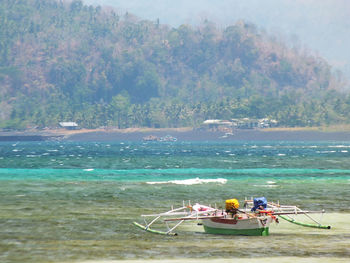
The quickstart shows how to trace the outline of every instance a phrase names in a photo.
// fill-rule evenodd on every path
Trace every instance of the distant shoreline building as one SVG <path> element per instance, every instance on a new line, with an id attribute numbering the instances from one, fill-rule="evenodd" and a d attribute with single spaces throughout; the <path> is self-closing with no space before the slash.
<path id="1" fill-rule="evenodd" d="M 228 120 L 210 119 L 211 120 L 206 120 L 204 121 L 202 126 L 207 129 L 209 130 L 216 131 L 228 132 L 232 132 L 233 127 L 233 123 L 232 122 Z"/>
<path id="2" fill-rule="evenodd" d="M 241 119 L 222 120 L 216 119 L 212 119 L 206 120 L 202 123 L 202 127 L 206 129 L 214 131 L 231 132 L 235 129 L 257 129 L 255 128 L 261 129 L 265 128 L 276 127 L 279 123 L 275 120 L 270 119 L 266 118 L 261 119 L 239 118 Z"/>
<path id="3" fill-rule="evenodd" d="M 75 122 L 59 122 L 60 127 L 63 128 L 67 129 L 68 130 L 75 130 L 79 129 L 79 127 L 77 123 Z"/>

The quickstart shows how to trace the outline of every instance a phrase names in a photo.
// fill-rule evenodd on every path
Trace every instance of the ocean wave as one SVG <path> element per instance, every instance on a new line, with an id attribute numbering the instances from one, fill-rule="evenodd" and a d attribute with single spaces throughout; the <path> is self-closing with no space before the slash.
<path id="1" fill-rule="evenodd" d="M 208 183 L 216 183 L 225 184 L 227 183 L 227 179 L 222 178 L 212 179 L 201 179 L 197 177 L 197 178 L 182 180 L 177 180 L 163 181 L 151 182 L 147 182 L 145 183 L 153 185 L 156 184 L 169 184 L 186 185 L 192 185 Z"/>
<path id="2" fill-rule="evenodd" d="M 329 145 L 328 148 L 350 148 L 350 145 Z"/>
<path id="3" fill-rule="evenodd" d="M 269 184 L 265 185 L 253 185 L 254 187 L 258 187 L 273 188 L 278 187 L 278 185 L 274 185 Z"/>
<path id="4" fill-rule="evenodd" d="M 39 169 L 33 168 L 0 168 L 0 175 L 9 173 L 14 174 L 20 173 L 21 174 L 25 173 L 30 174 L 79 174 L 80 171 L 86 172 L 87 171 L 92 172 L 97 175 L 126 175 L 124 176 L 133 175 L 173 175 L 180 176 L 185 175 L 192 176 L 197 178 L 201 175 L 206 175 L 225 174 L 226 176 L 235 175 L 269 175 L 267 174 L 276 175 L 294 175 L 325 174 L 343 174 L 350 175 L 350 169 L 329 169 L 307 168 L 246 168 L 236 169 L 214 168 L 171 168 L 161 169 L 157 168 L 155 169 L 148 165 L 144 168 L 138 169 L 116 169 L 72 168 L 63 168 L 59 169 L 53 168 L 43 168 Z M 62 161 L 54 159 L 49 160 L 53 162 L 57 161 L 62 162 Z M 227 160 L 222 161 L 226 162 Z"/>
<path id="5" fill-rule="evenodd" d="M 212 181 L 217 179 L 210 178 L 226 178 L 223 180 L 233 180 L 245 178 L 277 178 L 275 177 L 284 178 L 290 177 L 301 178 L 311 178 L 340 177 L 344 177 L 348 178 L 350 175 L 350 169 L 312 169 L 308 168 L 304 169 L 300 168 L 256 168 L 234 169 L 208 168 L 179 168 L 155 169 L 149 166 L 148 168 L 140 169 L 126 169 L 120 170 L 92 168 L 72 168 L 68 169 L 62 168 L 43 168 L 39 169 L 9 168 L 0 168 L 0 180 L 20 180 L 24 179 L 33 180 L 43 179 L 56 180 L 99 180 L 153 182 L 154 181 L 162 183 L 166 182 L 170 183 L 178 182 L 182 184 L 191 184 L 219 182 L 224 181 Z M 50 161 L 62 166 L 64 164 L 61 160 L 51 159 Z"/>

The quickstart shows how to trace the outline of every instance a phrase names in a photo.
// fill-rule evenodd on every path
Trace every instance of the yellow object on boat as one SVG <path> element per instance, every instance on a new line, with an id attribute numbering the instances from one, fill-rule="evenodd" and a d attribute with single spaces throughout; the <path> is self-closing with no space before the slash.
<path id="1" fill-rule="evenodd" d="M 239 207 L 239 203 L 237 199 L 230 199 L 226 200 L 226 210 L 231 210 L 240 208 Z"/>

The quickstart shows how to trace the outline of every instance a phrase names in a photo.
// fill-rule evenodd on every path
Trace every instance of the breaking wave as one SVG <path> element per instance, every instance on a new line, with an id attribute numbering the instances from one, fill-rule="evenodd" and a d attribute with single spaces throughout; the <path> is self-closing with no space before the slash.
<path id="1" fill-rule="evenodd" d="M 227 179 L 222 178 L 212 179 L 201 179 L 197 177 L 197 178 L 183 180 L 179 180 L 161 181 L 151 182 L 147 182 L 145 183 L 153 185 L 156 184 L 169 184 L 186 185 L 192 185 L 208 183 L 216 183 L 225 184 L 227 183 Z"/>
<path id="2" fill-rule="evenodd" d="M 87 168 L 83 169 L 28 169 L 6 168 L 0 168 L 0 180 L 58 180 L 81 181 L 88 181 L 92 180 L 97 181 L 122 181 L 171 183 L 184 184 L 217 183 L 223 183 L 223 180 L 233 180 L 247 178 L 314 178 L 338 178 L 343 177 L 347 179 L 350 175 L 350 169 L 311 169 L 289 168 L 264 168 L 242 169 L 228 169 L 206 168 L 189 168 L 155 169 L 127 169 L 123 170 Z"/>

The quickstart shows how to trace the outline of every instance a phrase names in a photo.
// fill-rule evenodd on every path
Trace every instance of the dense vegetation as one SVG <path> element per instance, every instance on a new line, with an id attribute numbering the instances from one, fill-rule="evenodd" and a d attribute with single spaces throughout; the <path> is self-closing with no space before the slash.
<path id="1" fill-rule="evenodd" d="M 250 24 L 240 21 L 221 30 L 207 20 L 195 28 L 187 25 L 171 28 L 156 21 L 145 21 L 128 14 L 120 16 L 112 10 L 84 5 L 82 1 L 34 0 L 1 0 L 0 5 L 0 116 L 2 127 L 22 128 L 28 126 L 57 126 L 59 121 L 75 121 L 83 127 L 91 128 L 103 126 L 134 127 L 164 127 L 197 126 L 204 120 L 213 118 L 226 119 L 245 117 L 259 118 L 268 117 L 278 120 L 282 126 L 313 126 L 350 121 L 350 95 L 339 91 L 344 87 L 341 79 L 333 74 L 329 65 L 322 59 L 295 48 L 291 48 Z"/>

